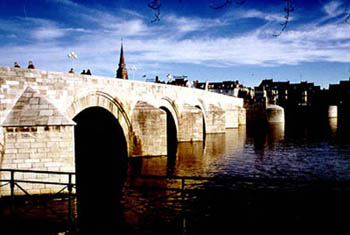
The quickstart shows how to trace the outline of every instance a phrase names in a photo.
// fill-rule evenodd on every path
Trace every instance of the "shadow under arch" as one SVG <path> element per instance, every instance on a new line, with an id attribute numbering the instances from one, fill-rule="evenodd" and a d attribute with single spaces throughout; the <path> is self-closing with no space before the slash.
<path id="1" fill-rule="evenodd" d="M 200 109 L 202 113 L 202 117 L 203 131 L 203 140 L 205 143 L 206 137 L 206 119 L 205 114 L 203 110 L 199 105 L 195 105 L 196 108 Z"/>
<path id="2" fill-rule="evenodd" d="M 158 103 L 157 103 L 159 108 L 162 107 L 166 108 L 171 114 L 173 119 L 174 119 L 175 124 L 178 131 L 178 126 L 179 112 L 176 105 L 174 101 L 168 97 L 164 97 L 160 99 Z"/>
<path id="3" fill-rule="evenodd" d="M 104 108 L 95 106 L 87 108 L 78 113 L 73 119 L 77 124 L 74 129 L 75 143 L 75 154 L 76 178 L 78 201 L 78 226 L 82 232 L 98 231 L 99 232 L 110 229 L 116 229 L 115 222 L 119 215 L 121 190 L 125 181 L 127 170 L 127 162 L 128 156 L 126 140 L 123 129 L 118 121 L 113 114 Z"/>
<path id="4" fill-rule="evenodd" d="M 172 114 L 168 108 L 163 106 L 162 106 L 159 108 L 166 112 L 167 128 L 167 156 L 170 157 L 176 157 L 177 147 L 177 130 L 176 123 Z"/>

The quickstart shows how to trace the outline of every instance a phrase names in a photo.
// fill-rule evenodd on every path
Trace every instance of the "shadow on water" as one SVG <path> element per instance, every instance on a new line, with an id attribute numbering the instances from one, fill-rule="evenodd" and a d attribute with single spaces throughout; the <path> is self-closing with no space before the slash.
<path id="1" fill-rule="evenodd" d="M 248 127 L 227 130 L 226 134 L 211 134 L 206 136 L 205 142 L 177 143 L 175 154 L 164 157 L 128 158 L 128 175 L 197 176 L 209 176 L 214 180 L 210 183 L 200 182 L 201 190 L 196 192 L 190 190 L 185 193 L 185 205 L 180 193 L 159 189 L 181 188 L 181 182 L 167 179 L 135 179 L 133 187 L 125 187 L 122 192 L 122 213 L 119 213 L 120 188 L 125 170 L 126 146 L 124 135 L 117 121 L 106 110 L 93 108 L 83 111 L 74 119 L 78 124 L 75 131 L 76 139 L 76 161 L 77 171 L 79 222 L 82 233 L 111 234 L 226 234 L 228 230 L 260 231 L 284 234 L 290 231 L 297 233 L 301 231 L 311 231 L 317 228 L 337 229 L 346 227 L 349 216 L 343 216 L 350 210 L 349 195 L 350 163 L 349 154 L 350 148 L 348 127 L 340 121 L 324 120 L 307 125 L 299 122 L 289 122 L 284 125 L 275 125 Z M 122 221 L 124 230 L 119 231 L 119 221 Z M 335 181 L 344 179 L 344 184 Z M 175 136 L 174 131 L 167 136 Z"/>
<path id="2" fill-rule="evenodd" d="M 248 143 L 253 143 L 254 147 L 254 151 L 256 155 L 262 157 L 265 153 L 266 147 L 273 147 L 276 143 L 283 142 L 285 137 L 285 124 L 283 123 L 275 123 L 271 124 L 260 124 L 249 127 L 247 127 L 246 131 L 247 135 Z"/>
<path id="3" fill-rule="evenodd" d="M 119 227 L 116 223 L 119 219 L 120 196 L 122 187 L 126 176 L 127 164 L 127 150 L 125 137 L 122 129 L 115 117 L 105 109 L 96 107 L 86 109 L 81 112 L 73 119 L 77 124 L 75 128 L 76 177 L 78 205 L 78 227 L 82 234 L 93 231 L 101 233 L 117 229 Z"/>

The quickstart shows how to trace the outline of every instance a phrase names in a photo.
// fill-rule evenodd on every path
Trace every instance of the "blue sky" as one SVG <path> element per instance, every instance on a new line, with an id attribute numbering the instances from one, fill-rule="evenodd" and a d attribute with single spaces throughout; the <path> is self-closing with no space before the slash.
<path id="1" fill-rule="evenodd" d="M 295 10 L 292 14 L 287 28 L 278 38 L 271 35 L 278 33 L 284 20 L 285 1 L 281 0 L 260 1 L 256 0 L 248 0 L 241 6 L 234 4 L 215 11 L 209 7 L 211 1 L 220 5 L 221 0 L 181 0 L 161 0 L 160 22 L 151 22 L 154 18 L 154 11 L 147 7 L 149 0 L 0 0 L 0 66 L 12 66 L 14 61 L 18 61 L 25 68 L 31 59 L 38 69 L 65 72 L 69 72 L 72 62 L 66 55 L 72 50 L 79 56 L 74 65 L 76 72 L 89 68 L 94 75 L 114 77 L 119 61 L 121 37 L 123 39 L 125 59 L 129 73 L 129 80 L 133 78 L 130 68 L 133 64 L 137 69 L 134 73 L 134 80 L 144 80 L 143 75 L 147 78 L 154 78 L 157 74 L 161 80 L 166 80 L 166 74 L 187 75 L 190 80 L 211 81 L 238 80 L 246 86 L 257 86 L 262 79 L 272 78 L 277 81 L 285 81 L 298 82 L 306 80 L 327 88 L 329 83 L 337 83 L 341 80 L 347 80 L 350 76 L 350 25 L 345 22 L 346 16 L 350 9 L 350 2 L 343 0 L 294 0 Z"/>

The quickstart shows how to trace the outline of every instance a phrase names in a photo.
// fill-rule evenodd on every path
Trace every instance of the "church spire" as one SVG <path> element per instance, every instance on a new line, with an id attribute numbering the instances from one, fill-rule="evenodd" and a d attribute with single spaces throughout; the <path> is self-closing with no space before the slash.
<path id="1" fill-rule="evenodd" d="M 123 41 L 121 41 L 121 46 L 120 57 L 119 66 L 117 70 L 116 77 L 116 78 L 125 79 L 127 80 L 128 78 L 128 73 L 126 67 L 124 56 L 123 47 Z"/>
<path id="2" fill-rule="evenodd" d="M 120 58 L 119 66 L 124 65 L 125 65 L 124 55 L 123 50 L 123 42 L 121 42 L 121 45 Z"/>

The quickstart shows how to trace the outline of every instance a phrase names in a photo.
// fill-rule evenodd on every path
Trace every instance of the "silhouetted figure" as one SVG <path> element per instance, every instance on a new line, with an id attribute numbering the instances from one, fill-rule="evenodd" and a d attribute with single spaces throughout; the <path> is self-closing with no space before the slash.
<path id="1" fill-rule="evenodd" d="M 17 63 L 19 62 L 14 62 L 14 67 L 16 68 L 20 68 L 19 64 Z"/>
<path id="2" fill-rule="evenodd" d="M 90 69 L 88 69 L 86 73 L 86 75 L 92 75 Z"/>
<path id="3" fill-rule="evenodd" d="M 75 73 L 73 68 L 72 67 L 68 73 L 70 73 L 74 74 Z"/>
<path id="4" fill-rule="evenodd" d="M 29 61 L 28 69 L 35 69 L 35 66 L 34 66 L 32 61 Z"/>
<path id="5" fill-rule="evenodd" d="M 80 73 L 83 75 L 87 74 L 86 73 L 86 71 L 84 70 Z"/>

